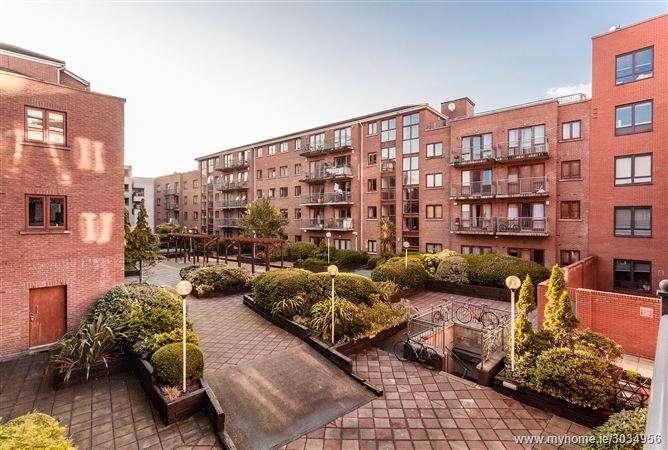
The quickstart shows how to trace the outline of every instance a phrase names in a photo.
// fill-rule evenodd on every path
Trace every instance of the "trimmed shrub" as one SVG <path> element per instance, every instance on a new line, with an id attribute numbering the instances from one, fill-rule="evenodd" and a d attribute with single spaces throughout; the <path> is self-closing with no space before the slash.
<path id="1" fill-rule="evenodd" d="M 292 243 L 288 243 L 286 246 L 286 256 L 295 260 L 304 260 L 316 254 L 319 248 L 315 244 L 308 242 L 296 242 Z"/>
<path id="2" fill-rule="evenodd" d="M 621 345 L 620 345 L 613 340 L 599 333 L 589 330 L 583 331 L 576 331 L 573 341 L 575 350 L 576 349 L 588 351 L 601 358 L 609 364 L 613 364 L 617 362 L 621 359 L 623 354 Z"/>
<path id="3" fill-rule="evenodd" d="M 534 335 L 532 325 L 528 318 L 528 314 L 536 308 L 534 293 L 534 287 L 528 274 L 521 286 L 517 303 L 519 313 L 515 323 L 515 348 L 517 353 L 521 354 L 529 350 L 534 340 Z"/>
<path id="4" fill-rule="evenodd" d="M 153 355 L 151 359 L 151 363 L 155 370 L 155 377 L 161 382 L 171 386 L 179 385 L 182 381 L 182 343 L 172 343 L 159 348 Z M 186 343 L 186 378 L 192 380 L 201 378 L 203 374 L 204 364 L 204 357 L 200 348 L 192 343 Z"/>
<path id="5" fill-rule="evenodd" d="M 328 263 L 326 259 L 322 259 L 317 257 L 308 257 L 304 262 L 305 264 L 323 266 L 327 266 L 333 263 Z"/>
<path id="6" fill-rule="evenodd" d="M 252 285 L 252 277 L 249 272 L 242 268 L 225 265 L 215 265 L 202 267 L 192 271 L 188 274 L 186 279 L 191 282 L 198 295 L 204 295 L 213 292 L 222 292 L 249 289 Z"/>
<path id="7" fill-rule="evenodd" d="M 182 329 L 178 328 L 170 332 L 161 333 L 155 336 L 153 350 L 155 352 L 160 348 L 166 345 L 173 343 L 182 343 L 183 338 Z M 199 339 L 197 334 L 189 330 L 186 334 L 186 342 L 191 343 L 197 346 L 199 345 Z"/>
<path id="8" fill-rule="evenodd" d="M 556 342 L 560 345 L 569 345 L 573 337 L 573 333 L 578 326 L 579 322 L 572 310 L 572 306 L 570 297 L 566 291 L 563 291 L 556 305 L 556 309 L 550 314 L 546 316 L 543 325 L 544 329 L 552 332 Z"/>
<path id="9" fill-rule="evenodd" d="M 303 293 L 307 284 L 308 277 L 311 272 L 301 269 L 284 269 L 282 270 L 272 270 L 258 275 L 254 280 L 254 286 L 255 302 L 260 306 L 270 311 L 275 303 L 282 299 L 288 298 L 292 298 Z"/>
<path id="10" fill-rule="evenodd" d="M 375 299 L 384 299 L 384 296 L 375 283 L 367 278 L 360 275 L 348 273 L 339 273 L 335 280 L 335 284 L 336 294 L 350 302 L 357 304 L 362 303 L 369 304 Z M 308 284 L 305 288 L 306 293 L 318 299 L 323 298 L 329 298 L 331 295 L 331 276 L 326 272 L 314 273 L 308 276 Z"/>
<path id="11" fill-rule="evenodd" d="M 4 450 L 12 450 L 35 449 L 40 448 L 54 450 L 76 450 L 72 440 L 65 437 L 65 428 L 61 427 L 58 421 L 54 418 L 48 415 L 41 413 L 32 413 L 17 417 L 0 426 L 0 448 Z"/>
<path id="12" fill-rule="evenodd" d="M 387 258 L 385 256 L 377 255 L 378 256 L 371 257 L 367 262 L 367 268 L 369 269 L 373 269 L 378 266 L 386 262 Z"/>
<path id="13" fill-rule="evenodd" d="M 441 261 L 435 274 L 435 279 L 438 280 L 452 283 L 463 284 L 468 284 L 469 280 L 467 274 L 467 260 L 460 256 L 450 256 Z"/>
<path id="14" fill-rule="evenodd" d="M 536 285 L 549 277 L 549 271 L 541 265 L 534 262 L 506 255 L 501 255 L 493 253 L 481 255 L 461 255 L 467 260 L 467 274 L 469 279 L 469 283 L 477 285 L 505 288 L 505 280 L 509 275 L 514 275 L 523 280 L 528 274 L 534 285 Z"/>
<path id="15" fill-rule="evenodd" d="M 445 260 L 457 254 L 456 252 L 448 249 L 445 249 L 440 252 L 436 253 L 426 253 L 420 254 L 420 259 L 425 269 L 430 277 L 434 277 L 440 264 Z"/>
<path id="16" fill-rule="evenodd" d="M 645 431 L 647 418 L 647 408 L 637 408 L 633 410 L 625 410 L 610 416 L 608 420 L 602 425 L 592 430 L 589 435 L 591 438 L 589 443 L 583 448 L 586 450 L 642 450 L 644 446 L 642 439 L 638 439 L 638 442 L 633 442 L 627 438 L 636 436 L 641 437 L 645 435 Z M 613 436 L 627 436 L 626 442 L 612 443 L 609 438 Z M 607 440 L 603 438 L 607 436 Z"/>
<path id="17" fill-rule="evenodd" d="M 191 265 L 181 268 L 179 274 L 180 278 L 183 280 L 187 279 L 187 275 L 191 273 L 191 272 L 200 268 L 201 268 L 201 266 L 195 265 Z"/>
<path id="18" fill-rule="evenodd" d="M 369 259 L 368 253 L 363 251 L 345 250 L 338 250 L 336 255 L 335 264 L 342 266 L 362 266 L 366 264 Z"/>
<path id="19" fill-rule="evenodd" d="M 428 274 L 419 260 L 409 258 L 408 267 L 405 267 L 405 263 L 403 258 L 395 258 L 373 269 L 371 277 L 373 281 L 392 281 L 398 285 L 403 289 L 415 288 L 423 286 L 425 282 L 428 278 Z"/>
<path id="20" fill-rule="evenodd" d="M 280 316 L 291 319 L 295 316 L 304 314 L 308 303 L 306 297 L 303 295 L 297 295 L 293 297 L 287 297 L 280 299 L 273 304 L 270 312 L 275 317 L 280 315 Z"/>

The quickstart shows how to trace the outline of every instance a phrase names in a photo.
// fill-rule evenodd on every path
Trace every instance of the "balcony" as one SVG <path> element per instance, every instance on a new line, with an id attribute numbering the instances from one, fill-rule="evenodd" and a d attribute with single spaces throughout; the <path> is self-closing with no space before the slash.
<path id="1" fill-rule="evenodd" d="M 315 206 L 331 204 L 353 204 L 352 193 L 350 192 L 329 192 L 327 193 L 315 193 L 301 196 L 300 203 L 302 205 L 311 206 Z"/>
<path id="2" fill-rule="evenodd" d="M 544 139 L 539 141 L 523 141 L 499 144 L 496 160 L 500 162 L 536 159 L 544 159 L 548 157 L 548 145 L 547 140 Z"/>
<path id="3" fill-rule="evenodd" d="M 381 172 L 384 173 L 390 172 L 394 173 L 396 169 L 396 161 L 394 160 L 386 160 L 381 162 Z"/>
<path id="4" fill-rule="evenodd" d="M 463 185 L 457 184 L 451 184 L 451 188 L 450 199 L 459 199 L 482 198 L 490 198 L 494 196 L 496 189 L 496 185 L 492 183 L 472 182 L 472 183 Z"/>
<path id="5" fill-rule="evenodd" d="M 313 171 L 303 172 L 300 176 L 299 181 L 304 182 L 322 182 L 327 180 L 348 179 L 352 178 L 353 173 L 350 165 L 345 165 L 335 166 L 326 165 Z"/>
<path id="6" fill-rule="evenodd" d="M 523 197 L 534 197 L 549 196 L 548 182 L 548 178 L 544 176 L 542 177 L 534 177 L 514 179 L 510 179 L 498 180 L 496 183 L 496 192 L 495 196 L 498 198 Z"/>
<path id="7" fill-rule="evenodd" d="M 224 218 L 220 219 L 214 219 L 214 223 L 215 227 L 222 228 L 237 228 L 239 227 L 237 218 Z"/>
<path id="8" fill-rule="evenodd" d="M 170 188 L 164 190 L 164 196 L 177 196 L 179 193 L 176 189 L 172 188 Z"/>
<path id="9" fill-rule="evenodd" d="M 312 218 L 310 219 L 301 219 L 300 229 L 314 231 L 321 230 L 344 231 L 349 231 L 353 230 L 353 218 Z"/>
<path id="10" fill-rule="evenodd" d="M 337 140 L 333 139 L 325 140 L 323 143 L 314 145 L 310 144 L 304 144 L 299 149 L 300 154 L 306 157 L 317 156 L 325 154 L 330 154 L 353 149 L 352 138 L 349 139 L 345 139 Z"/>
<path id="11" fill-rule="evenodd" d="M 496 218 L 496 235 L 510 235 L 533 236 L 548 236 L 548 219 L 546 218 L 523 217 L 507 218 Z"/>
<path id="12" fill-rule="evenodd" d="M 247 168 L 250 162 L 246 159 L 237 160 L 227 161 L 223 160 L 223 162 L 215 166 L 215 170 L 220 171 L 231 171 L 239 169 Z"/>
<path id="13" fill-rule="evenodd" d="M 165 204 L 164 207 L 165 210 L 170 211 L 175 211 L 179 210 L 179 205 L 177 204 Z"/>
<path id="14" fill-rule="evenodd" d="M 248 204 L 246 197 L 242 199 L 229 200 L 217 201 L 214 203 L 216 208 L 228 209 L 241 208 L 245 209 Z"/>
<path id="15" fill-rule="evenodd" d="M 216 182 L 216 189 L 219 191 L 224 191 L 243 190 L 248 188 L 248 181 L 234 181 L 230 182 Z"/>
<path id="16" fill-rule="evenodd" d="M 496 147 L 492 144 L 487 146 L 466 148 L 455 148 L 451 149 L 451 166 L 458 167 L 466 167 L 470 166 L 490 164 L 495 162 L 497 151 Z"/>
<path id="17" fill-rule="evenodd" d="M 495 222 L 493 218 L 476 217 L 470 218 L 464 218 L 454 217 L 451 232 L 458 234 L 490 235 L 493 235 L 495 231 Z"/>
<path id="18" fill-rule="evenodd" d="M 381 201 L 390 202 L 394 202 L 396 199 L 396 189 L 394 188 L 382 188 L 381 191 Z"/>

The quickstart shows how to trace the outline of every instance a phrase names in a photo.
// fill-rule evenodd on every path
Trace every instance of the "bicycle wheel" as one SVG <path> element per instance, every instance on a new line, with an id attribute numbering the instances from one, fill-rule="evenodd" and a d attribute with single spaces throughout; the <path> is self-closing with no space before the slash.
<path id="1" fill-rule="evenodd" d="M 473 316 L 471 310 L 467 307 L 462 306 L 457 309 L 455 314 L 458 321 L 462 323 L 469 323 L 472 319 Z"/>
<path id="2" fill-rule="evenodd" d="M 427 346 L 423 346 L 420 351 L 419 358 L 420 361 L 425 368 L 432 370 L 440 369 L 442 364 L 441 361 L 441 357 L 438 353 L 433 347 Z"/>
<path id="3" fill-rule="evenodd" d="M 499 323 L 499 320 L 497 315 L 488 311 L 487 312 L 483 312 L 481 316 L 481 324 L 488 329 L 493 329 L 497 327 Z"/>
<path id="4" fill-rule="evenodd" d="M 394 344 L 394 348 L 393 348 L 395 356 L 401 361 L 407 361 L 411 359 L 411 354 L 413 350 L 410 344 L 406 341 L 399 341 Z"/>

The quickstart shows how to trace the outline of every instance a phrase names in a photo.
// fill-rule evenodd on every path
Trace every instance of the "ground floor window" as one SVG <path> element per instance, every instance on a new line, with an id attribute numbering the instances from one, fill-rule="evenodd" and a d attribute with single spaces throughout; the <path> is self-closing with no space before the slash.
<path id="1" fill-rule="evenodd" d="M 335 244 L 335 248 L 339 250 L 351 250 L 352 248 L 350 239 L 336 239 L 334 240 Z"/>
<path id="2" fill-rule="evenodd" d="M 542 249 L 513 248 L 508 248 L 508 255 L 535 262 L 542 265 L 544 264 L 544 250 Z"/>
<path id="3" fill-rule="evenodd" d="M 443 249 L 443 245 L 439 243 L 427 243 L 426 246 L 426 252 L 429 253 L 437 253 L 442 251 Z"/>
<path id="4" fill-rule="evenodd" d="M 309 243 L 310 242 L 318 246 L 319 246 L 323 239 L 322 237 L 310 237 L 309 239 Z"/>
<path id="5" fill-rule="evenodd" d="M 36 195 L 26 195 L 26 228 L 35 229 L 35 228 L 44 229 L 66 229 L 66 196 Z"/>
<path id="6" fill-rule="evenodd" d="M 567 266 L 576 262 L 580 260 L 580 251 L 576 250 L 560 250 L 560 263 L 562 267 Z"/>
<path id="7" fill-rule="evenodd" d="M 475 255 L 483 254 L 492 253 L 492 247 L 484 246 L 461 246 L 461 253 L 464 254 L 477 254 Z"/>
<path id="8" fill-rule="evenodd" d="M 373 240 L 369 240 L 368 242 L 367 240 L 367 251 L 370 253 L 377 253 L 377 241 Z"/>
<path id="9" fill-rule="evenodd" d="M 294 242 L 301 242 L 302 240 L 302 236 L 300 235 L 295 235 L 294 238 Z"/>
<path id="10" fill-rule="evenodd" d="M 651 292 L 651 262 L 647 261 L 643 261 L 614 259 L 614 287 L 617 289 L 631 290 L 643 292 Z"/>

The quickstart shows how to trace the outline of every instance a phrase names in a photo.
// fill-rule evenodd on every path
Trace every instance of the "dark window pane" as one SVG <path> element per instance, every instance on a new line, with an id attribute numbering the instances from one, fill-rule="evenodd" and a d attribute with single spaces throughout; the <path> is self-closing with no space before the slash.
<path id="1" fill-rule="evenodd" d="M 49 202 L 49 226 L 54 227 L 65 227 L 65 198 L 51 198 Z"/>
<path id="2" fill-rule="evenodd" d="M 28 204 L 28 225 L 31 227 L 44 227 L 44 197 L 29 197 Z"/>

